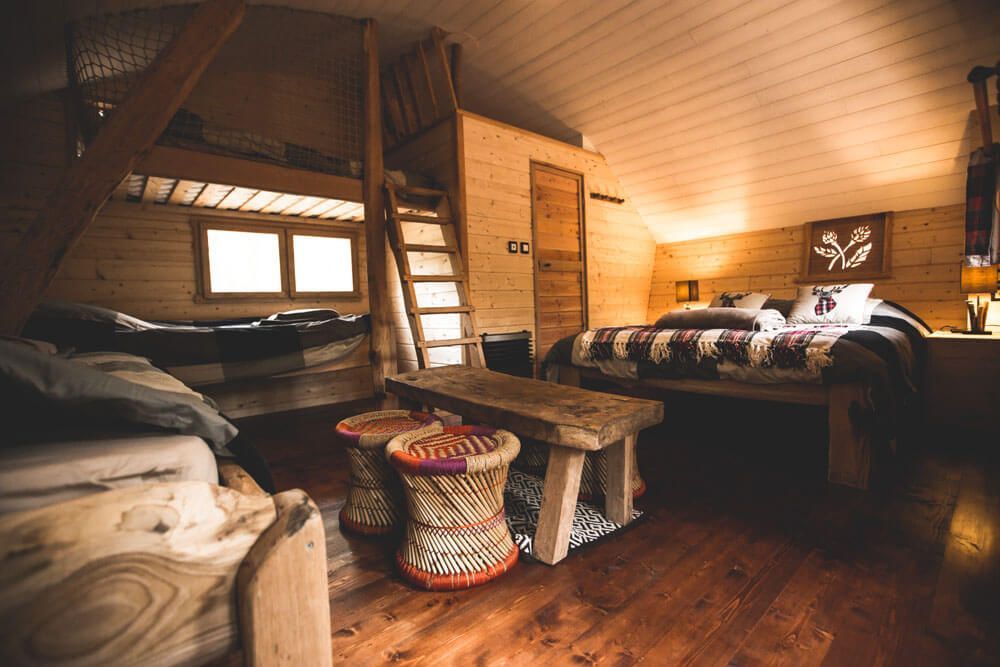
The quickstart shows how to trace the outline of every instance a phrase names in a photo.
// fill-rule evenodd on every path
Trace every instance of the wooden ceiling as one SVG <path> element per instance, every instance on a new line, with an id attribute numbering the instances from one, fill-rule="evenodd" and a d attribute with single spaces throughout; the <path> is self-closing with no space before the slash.
<path id="1" fill-rule="evenodd" d="M 275 4 L 379 19 L 383 55 L 390 57 L 437 24 L 465 45 L 463 105 L 470 110 L 561 139 L 586 143 L 603 153 L 657 239 L 667 241 L 770 228 L 827 217 L 958 203 L 963 200 L 965 160 L 978 133 L 970 114 L 974 106 L 965 76 L 973 64 L 990 64 L 1000 59 L 1000 2 L 989 0 L 606 0 L 582 3 L 577 0 L 295 0 Z M 88 0 L 69 3 L 73 12 L 152 3 Z"/>

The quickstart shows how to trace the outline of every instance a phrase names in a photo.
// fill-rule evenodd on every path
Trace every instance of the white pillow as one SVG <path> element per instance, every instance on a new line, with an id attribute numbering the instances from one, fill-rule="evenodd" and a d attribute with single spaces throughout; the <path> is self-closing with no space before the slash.
<path id="1" fill-rule="evenodd" d="M 796 300 L 791 309 L 787 321 L 791 324 L 832 323 L 862 324 L 864 320 L 866 302 L 873 287 L 872 283 L 799 287 Z"/>
<path id="2" fill-rule="evenodd" d="M 870 324 L 874 309 L 884 301 L 882 299 L 868 298 L 865 305 L 863 319 L 863 324 Z"/>
<path id="3" fill-rule="evenodd" d="M 770 298 L 770 294 L 765 294 L 746 291 L 744 292 L 724 291 L 716 295 L 711 302 L 709 307 L 736 307 L 757 310 L 761 309 L 766 301 Z"/>

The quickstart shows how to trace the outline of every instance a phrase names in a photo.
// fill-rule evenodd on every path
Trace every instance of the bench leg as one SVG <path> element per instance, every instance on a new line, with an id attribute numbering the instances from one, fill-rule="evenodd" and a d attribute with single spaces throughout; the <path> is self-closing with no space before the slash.
<path id="1" fill-rule="evenodd" d="M 605 513 L 607 518 L 623 526 L 631 521 L 633 505 L 632 484 L 633 469 L 635 465 L 634 457 L 637 434 L 632 434 L 606 448 L 607 466 L 607 476 L 605 506 Z"/>
<path id="2" fill-rule="evenodd" d="M 871 469 L 871 454 L 872 438 L 863 425 L 863 413 L 869 407 L 865 386 L 861 384 L 833 384 L 829 389 L 828 419 L 829 423 L 828 482 L 846 485 L 866 490 L 868 489 Z"/>
<path id="3" fill-rule="evenodd" d="M 581 450 L 552 445 L 550 449 L 542 502 L 534 538 L 533 555 L 540 561 L 552 565 L 565 558 L 568 552 L 569 540 L 577 499 L 585 452 Z"/>

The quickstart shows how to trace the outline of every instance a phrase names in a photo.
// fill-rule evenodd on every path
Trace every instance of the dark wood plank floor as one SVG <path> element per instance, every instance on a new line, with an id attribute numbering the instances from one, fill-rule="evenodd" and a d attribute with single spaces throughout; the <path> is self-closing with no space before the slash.
<path id="1" fill-rule="evenodd" d="M 641 436 L 639 460 L 650 491 L 638 504 L 648 517 L 613 540 L 576 551 L 555 568 L 523 561 L 506 577 L 482 588 L 456 593 L 427 593 L 408 587 L 393 573 L 391 542 L 348 536 L 339 530 L 337 514 L 344 500 L 348 474 L 345 454 L 332 437 L 337 418 L 366 409 L 364 403 L 245 420 L 241 427 L 256 441 L 272 466 L 280 489 L 303 487 L 322 508 L 327 532 L 333 651 L 336 664 L 491 665 L 839 665 L 1000 665 L 1000 465 L 995 455 L 974 451 L 943 438 L 909 449 L 882 490 L 866 494 L 825 484 L 825 413 L 806 408 L 680 396 L 668 402 L 666 424 Z"/>

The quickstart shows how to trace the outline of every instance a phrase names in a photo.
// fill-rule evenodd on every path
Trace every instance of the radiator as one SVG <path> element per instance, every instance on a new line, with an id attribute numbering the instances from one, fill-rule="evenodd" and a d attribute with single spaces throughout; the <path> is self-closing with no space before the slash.
<path id="1" fill-rule="evenodd" d="M 492 334 L 486 333 L 482 334 L 484 354 L 487 368 L 512 375 L 524 377 L 533 377 L 533 355 L 531 333 L 526 331 L 515 333 Z"/>

